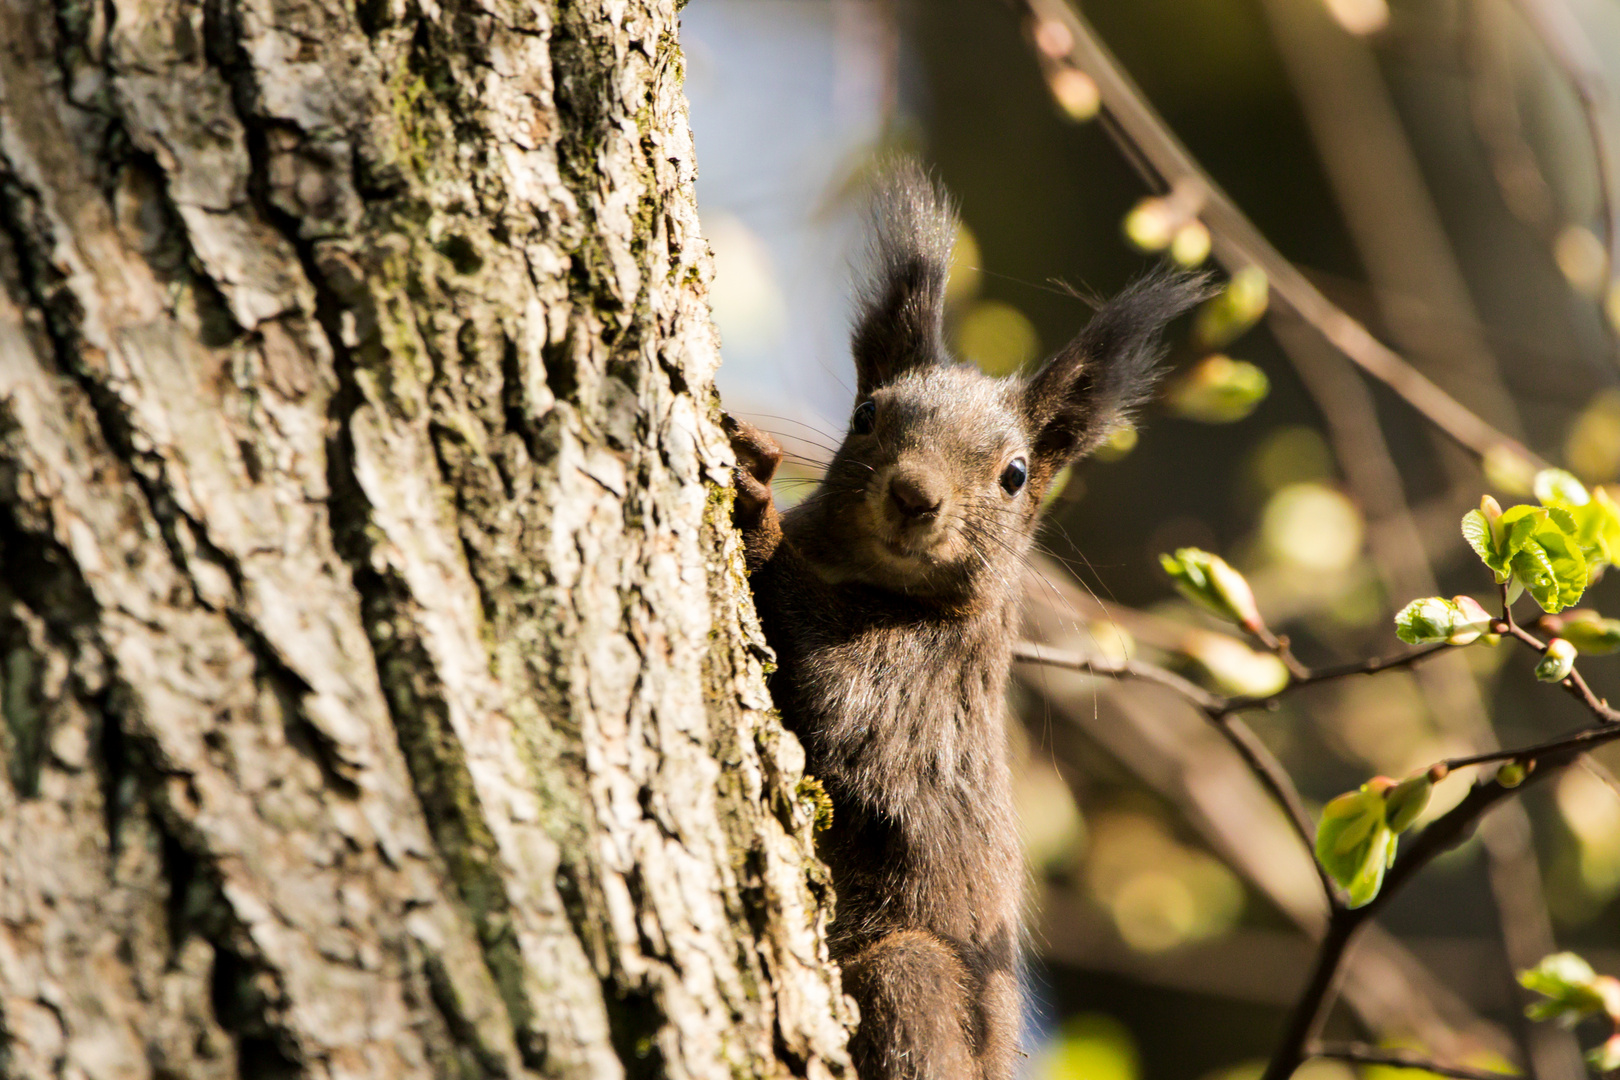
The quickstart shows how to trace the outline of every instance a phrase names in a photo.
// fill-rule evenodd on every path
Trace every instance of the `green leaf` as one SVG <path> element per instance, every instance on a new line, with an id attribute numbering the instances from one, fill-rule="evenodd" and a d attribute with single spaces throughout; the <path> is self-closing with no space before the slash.
<path id="1" fill-rule="evenodd" d="M 1398 612 L 1395 618 L 1397 637 L 1404 642 L 1415 645 L 1444 642 L 1451 635 L 1456 613 L 1451 604 L 1439 597 L 1428 597 L 1412 601 Z"/>
<path id="2" fill-rule="evenodd" d="M 1499 575 L 1507 573 L 1507 557 L 1497 549 L 1489 522 L 1484 513 L 1479 510 L 1471 510 L 1462 518 L 1462 532 L 1465 539 L 1484 563 Z"/>
<path id="3" fill-rule="evenodd" d="M 1254 632 L 1264 626 L 1251 589 L 1243 576 L 1218 556 L 1196 548 L 1181 548 L 1174 555 L 1160 554 L 1160 563 L 1182 595 L 1217 616 L 1236 622 Z"/>
<path id="4" fill-rule="evenodd" d="M 1506 553 L 1509 571 L 1532 595 L 1544 610 L 1552 614 L 1574 604 L 1586 589 L 1590 574 L 1587 559 L 1576 537 L 1576 520 L 1566 508 L 1520 505 L 1504 511 L 1499 523 L 1505 530 L 1504 540 L 1497 550 Z"/>
<path id="5" fill-rule="evenodd" d="M 1585 610 L 1573 613 L 1566 612 L 1560 634 L 1567 640 L 1583 655 L 1604 655 L 1620 650 L 1620 620 L 1601 617 L 1596 611 Z"/>
<path id="6" fill-rule="evenodd" d="M 1520 985 L 1546 999 L 1534 1003 L 1527 1008 L 1526 1014 L 1530 1019 L 1540 1021 L 1556 1019 L 1571 1025 L 1584 1017 L 1605 1011 L 1606 1002 L 1598 987 L 1598 976 L 1583 958 L 1571 951 L 1547 955 L 1535 968 L 1519 972 Z"/>
<path id="7" fill-rule="evenodd" d="M 1589 581 L 1589 568 L 1584 554 L 1572 535 L 1541 530 L 1534 538 L 1547 555 L 1557 589 L 1552 605 L 1537 599 L 1546 612 L 1555 613 L 1575 604 L 1584 592 Z M 1573 525 L 1568 533 L 1573 534 Z"/>
<path id="8" fill-rule="evenodd" d="M 1615 563 L 1620 557 L 1620 508 L 1606 490 L 1600 487 L 1594 490 L 1588 503 L 1569 509 L 1576 525 L 1575 536 L 1594 573 L 1599 569 Z"/>
<path id="9" fill-rule="evenodd" d="M 1582 506 L 1589 500 L 1590 496 L 1584 485 L 1572 474 L 1562 469 L 1550 468 L 1539 471 L 1532 482 L 1532 489 L 1539 502 L 1546 505 Z"/>
<path id="10" fill-rule="evenodd" d="M 1377 778 L 1355 791 L 1338 796 L 1324 807 L 1316 836 L 1315 849 L 1318 860 L 1331 877 L 1346 890 L 1350 907 L 1362 907 L 1378 895 L 1386 869 L 1393 863 L 1398 839 L 1386 823 L 1384 791 L 1393 783 L 1386 778 Z"/>

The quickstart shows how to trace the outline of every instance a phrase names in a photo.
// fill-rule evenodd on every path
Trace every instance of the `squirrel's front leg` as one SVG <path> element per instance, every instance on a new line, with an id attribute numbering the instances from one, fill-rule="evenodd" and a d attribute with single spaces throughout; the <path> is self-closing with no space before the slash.
<path id="1" fill-rule="evenodd" d="M 941 939 L 923 930 L 902 930 L 887 935 L 842 962 L 844 985 L 855 998 L 861 1013 L 860 1026 L 850 1045 L 859 1077 L 865 1080 L 972 1080 L 982 1074 L 973 1051 L 974 1011 L 969 999 L 969 974 L 956 954 Z"/>
<path id="2" fill-rule="evenodd" d="M 772 499 L 770 483 L 783 455 L 781 447 L 766 433 L 727 414 L 723 418 L 723 426 L 738 460 L 733 479 L 735 494 L 732 523 L 742 532 L 747 570 L 750 575 L 771 558 L 783 538 L 780 520 Z"/>

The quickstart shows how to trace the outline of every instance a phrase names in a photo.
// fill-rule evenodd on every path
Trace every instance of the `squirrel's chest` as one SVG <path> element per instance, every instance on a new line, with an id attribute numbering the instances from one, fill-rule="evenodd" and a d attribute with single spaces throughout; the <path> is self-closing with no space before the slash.
<path id="1" fill-rule="evenodd" d="M 1003 787 L 1006 747 L 1004 691 L 1007 665 L 992 644 L 963 642 L 959 636 L 881 628 L 825 647 L 812 663 L 798 672 L 801 731 L 815 767 L 872 808 L 915 817 L 920 804 L 963 803 L 954 813 L 965 813 Z"/>

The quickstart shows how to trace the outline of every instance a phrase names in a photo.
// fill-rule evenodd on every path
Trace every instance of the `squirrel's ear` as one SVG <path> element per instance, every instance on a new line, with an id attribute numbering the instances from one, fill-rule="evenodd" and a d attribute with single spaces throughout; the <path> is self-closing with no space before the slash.
<path id="1" fill-rule="evenodd" d="M 946 284 L 957 221 L 948 197 L 913 159 L 903 158 L 886 167 L 871 201 L 873 243 L 869 266 L 857 299 L 858 310 L 853 338 L 853 352 L 859 397 L 863 398 L 912 369 L 944 363 L 943 322 Z"/>
<path id="2" fill-rule="evenodd" d="M 1035 436 L 1035 456 L 1054 462 L 1054 468 L 1093 449 L 1138 406 L 1149 398 L 1162 373 L 1157 369 L 1165 351 L 1160 335 L 1166 324 L 1211 294 L 1207 275 L 1191 275 L 1158 271 L 1142 277 L 1100 307 L 1077 337 L 1055 355 L 1025 384 L 1023 406 Z"/>

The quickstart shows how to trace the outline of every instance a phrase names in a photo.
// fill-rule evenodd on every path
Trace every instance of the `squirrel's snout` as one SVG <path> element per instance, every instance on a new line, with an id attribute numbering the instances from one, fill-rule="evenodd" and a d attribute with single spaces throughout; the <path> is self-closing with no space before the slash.
<path id="1" fill-rule="evenodd" d="M 944 498 L 944 484 L 937 478 L 926 473 L 909 471 L 896 473 L 889 479 L 888 492 L 889 500 L 904 518 L 920 520 L 932 517 L 939 512 Z"/>

